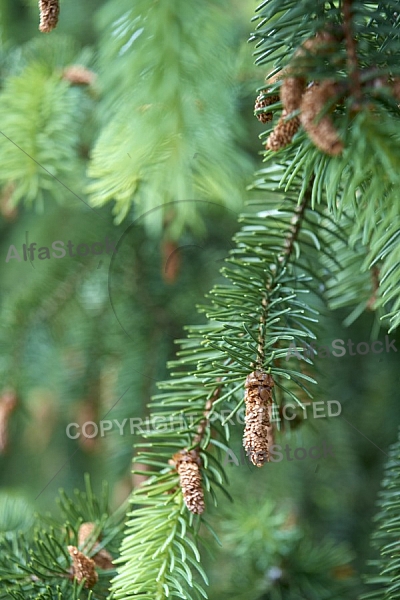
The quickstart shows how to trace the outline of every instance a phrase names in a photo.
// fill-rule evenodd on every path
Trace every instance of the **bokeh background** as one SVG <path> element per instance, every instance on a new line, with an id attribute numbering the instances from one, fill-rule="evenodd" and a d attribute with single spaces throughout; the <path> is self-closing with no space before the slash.
<path id="1" fill-rule="evenodd" d="M 95 491 L 107 479 L 115 509 L 138 483 L 130 474 L 134 443 L 140 442 L 139 433 L 119 435 L 117 426 L 103 437 L 71 439 L 65 434 L 68 423 L 148 417 L 147 405 L 158 381 L 168 377 L 166 363 L 174 358 L 175 340 L 182 337 L 185 324 L 203 322 L 194 306 L 220 277 L 219 270 L 228 250 L 255 171 L 262 163 L 260 135 L 262 127 L 253 116 L 254 97 L 266 74 L 253 65 L 253 47 L 248 42 L 255 2 L 232 1 L 183 6 L 178 20 L 166 4 L 153 19 L 154 37 L 143 41 L 135 27 L 135 12 L 146 11 L 146 2 L 108 1 L 63 2 L 59 28 L 46 37 L 39 33 L 37 1 L 0 0 L 0 282 L 0 529 L 30 523 L 34 510 L 54 512 L 57 489 L 82 488 L 84 472 L 90 473 Z M 348 583 L 341 597 L 354 599 L 367 558 L 376 498 L 389 445 L 395 441 L 399 419 L 399 336 L 395 353 L 316 357 L 319 379 L 317 401 L 339 400 L 343 411 L 338 418 L 307 419 L 277 435 L 276 443 L 307 447 L 324 443 L 333 447 L 333 458 L 273 463 L 262 469 L 227 463 L 233 504 L 221 497 L 219 511 L 211 510 L 210 519 L 221 539 L 203 559 L 211 577 L 210 598 L 242 600 L 284 598 L 285 579 L 332 571 L 332 578 Z M 11 244 L 22 254 L 22 244 L 34 242 L 43 247 L 57 240 L 76 244 L 101 242 L 107 238 L 118 246 L 115 255 L 76 257 L 6 261 Z M 370 313 L 346 327 L 347 312 L 327 313 L 321 305 L 323 320 L 318 346 L 339 338 L 357 343 L 386 337 Z M 242 426 L 234 426 L 232 445 L 240 457 Z M 79 83 L 66 69 L 77 64 L 88 81 Z M 13 392 L 18 402 L 8 411 L 6 396 Z M 308 598 L 319 597 L 314 587 Z M 279 596 L 273 587 L 279 581 Z"/>

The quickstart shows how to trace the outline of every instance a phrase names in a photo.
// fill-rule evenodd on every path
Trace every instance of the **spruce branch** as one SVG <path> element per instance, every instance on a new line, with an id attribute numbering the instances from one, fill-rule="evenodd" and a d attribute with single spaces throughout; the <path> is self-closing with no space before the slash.
<path id="1" fill-rule="evenodd" d="M 301 398 L 314 378 L 297 362 L 287 360 L 288 344 L 314 340 L 317 315 L 310 298 L 338 274 L 342 268 L 332 244 L 340 245 L 339 256 L 347 256 L 349 242 L 360 241 L 363 250 L 370 247 L 377 258 L 377 240 L 371 218 L 372 211 L 379 207 L 378 223 L 381 230 L 389 225 L 387 203 L 377 196 L 378 184 L 382 189 L 381 167 L 390 164 L 390 175 L 384 176 L 386 195 L 391 195 L 396 184 L 391 134 L 382 146 L 386 150 L 379 164 L 365 152 L 368 124 L 376 117 L 368 108 L 351 115 L 352 94 L 345 68 L 347 56 L 343 33 L 336 35 L 340 13 L 334 4 L 317 5 L 287 1 L 284 6 L 276 0 L 261 4 L 257 51 L 259 64 L 275 58 L 275 72 L 286 69 L 287 78 L 302 77 L 315 89 L 309 96 L 303 88 L 301 97 L 310 103 L 308 133 L 314 128 L 312 140 L 303 133 L 293 135 L 295 114 L 281 113 L 272 141 L 279 153 L 279 159 L 271 152 L 266 154 L 267 167 L 259 173 L 253 188 L 259 196 L 241 218 L 242 228 L 235 237 L 236 246 L 227 260 L 223 273 L 227 282 L 214 287 L 208 296 L 209 304 L 198 307 L 208 318 L 208 324 L 187 327 L 187 339 L 181 340 L 176 360 L 170 362 L 171 378 L 159 384 L 159 390 L 150 403 L 153 418 L 167 420 L 172 426 L 166 431 L 161 428 L 146 434 L 147 444 L 141 443 L 137 461 L 149 467 L 149 479 L 132 494 L 132 506 L 113 589 L 118 600 L 139 596 L 161 600 L 173 594 L 194 598 L 206 592 L 196 583 L 201 576 L 198 551 L 208 499 L 218 501 L 217 490 L 225 491 L 225 475 L 220 458 L 210 450 L 229 450 L 230 423 L 219 414 L 224 405 L 233 414 L 247 402 L 246 444 L 256 465 L 264 463 L 254 452 L 268 452 L 269 410 L 274 399 L 282 404 L 291 399 L 302 407 Z M 295 113 L 298 93 L 291 95 L 291 81 L 280 85 L 280 102 L 270 103 L 276 89 L 267 77 L 267 86 L 256 101 L 255 111 L 261 122 L 270 122 L 270 115 L 284 103 Z M 311 45 L 301 58 L 308 71 L 296 72 L 292 56 Z M 330 132 L 328 154 L 323 155 L 313 142 Z M 321 53 L 313 46 L 325 30 L 333 37 Z M 396 118 L 395 109 L 384 107 L 384 111 L 392 132 Z M 360 64 L 364 64 L 366 50 L 360 39 L 357 55 Z M 354 18 L 352 35 L 359 38 L 360 22 Z M 380 247 L 379 261 L 386 243 L 394 238 L 386 236 Z M 355 151 L 356 144 L 365 144 L 359 153 Z M 374 41 L 373 53 L 381 51 Z M 262 416 L 259 420 L 254 418 L 255 411 Z M 365 204 L 372 197 L 371 206 Z"/>
<path id="2" fill-rule="evenodd" d="M 0 110 L 5 115 L 0 140 L 0 185 L 14 183 L 10 202 L 15 206 L 23 200 L 26 205 L 34 204 L 36 208 L 43 208 L 45 198 L 49 197 L 59 201 L 64 193 L 70 201 L 71 189 L 78 191 L 83 167 L 78 151 L 85 116 L 89 106 L 89 100 L 81 89 L 70 86 L 69 82 L 63 80 L 57 70 L 52 70 L 38 58 L 27 60 L 21 72 L 10 74 L 5 80 L 0 95 Z"/>
<path id="3" fill-rule="evenodd" d="M 303 298 L 313 281 L 307 273 L 318 272 L 318 252 L 322 249 L 330 255 L 328 239 L 336 233 L 335 225 L 326 215 L 310 209 L 311 193 L 306 191 L 297 203 L 303 184 L 297 177 L 289 195 L 279 183 L 287 167 L 283 165 L 269 171 L 271 195 L 253 202 L 248 213 L 242 217 L 243 227 L 235 237 L 236 245 L 222 270 L 228 283 L 214 288 L 209 295 L 210 304 L 198 308 L 210 318 L 207 324 L 187 327 L 188 337 L 180 341 L 177 359 L 170 363 L 171 379 L 159 384 L 159 390 L 150 403 L 151 419 L 155 424 L 159 418 L 168 423 L 168 428 L 161 426 L 143 436 L 149 441 L 139 444 L 135 461 L 148 467 L 149 478 L 133 493 L 125 538 L 118 561 L 118 574 L 113 583 L 115 598 L 129 598 L 145 592 L 161 600 L 174 590 L 196 599 L 200 581 L 187 574 L 187 568 L 197 570 L 199 557 L 192 553 L 199 543 L 209 498 L 217 502 L 216 489 L 226 494 L 226 478 L 219 457 L 212 452 L 229 450 L 229 419 L 222 419 L 220 412 L 226 406 L 232 416 L 244 404 L 243 389 L 247 377 L 258 377 L 248 395 L 261 410 L 262 419 L 250 417 L 254 409 L 249 407 L 247 423 L 248 452 L 256 464 L 261 464 L 271 439 L 270 414 L 273 390 L 279 389 L 277 396 L 283 402 L 294 399 L 302 406 L 299 396 L 308 392 L 305 384 L 314 380 L 297 364 L 281 360 L 286 357 L 290 341 L 311 340 L 316 338 L 310 327 L 316 322 L 315 312 Z M 187 541 L 191 548 L 188 559 L 176 554 L 175 548 L 183 545 L 187 554 Z M 184 534 L 177 522 L 185 523 Z M 252 374 L 255 364 L 260 370 Z"/>
<path id="4" fill-rule="evenodd" d="M 300 129 L 290 143 L 271 148 L 268 142 L 276 133 L 276 129 L 261 135 L 269 135 L 266 149 L 279 150 L 279 161 L 289 163 L 284 179 L 289 188 L 294 174 L 302 173 L 304 182 L 302 195 L 311 184 L 312 207 L 318 203 L 326 205 L 339 225 L 345 212 L 352 215 L 353 224 L 348 233 L 350 247 L 363 245 L 365 259 L 360 266 L 362 272 L 367 273 L 376 265 L 380 270 L 379 287 L 370 294 L 376 298 L 373 306 L 384 325 L 387 321 L 390 332 L 400 324 L 400 303 L 398 281 L 400 263 L 395 240 L 400 229 L 398 195 L 399 179 L 398 175 L 399 149 L 398 122 L 400 116 L 397 99 L 398 63 L 400 56 L 396 26 L 389 30 L 384 41 L 381 33 L 394 8 L 388 3 L 367 5 L 356 0 L 345 0 L 341 5 L 341 13 L 332 4 L 315 7 L 305 4 L 300 7 L 289 1 L 283 9 L 280 3 L 273 1 L 260 6 L 259 26 L 253 36 L 257 41 L 257 63 L 262 64 L 272 56 L 275 60 L 274 68 L 287 75 L 288 83 L 280 85 L 280 98 L 284 106 L 293 79 L 299 83 L 302 78 L 309 82 L 302 96 L 298 115 L 309 140 Z M 289 40 L 290 52 L 278 53 L 278 45 L 285 36 L 288 23 L 300 22 L 300 15 L 312 24 L 307 32 L 300 28 Z M 361 303 L 357 302 L 349 319 L 360 315 Z M 276 158 L 270 150 L 265 156 L 267 164 L 273 164 Z M 363 310 L 372 308 L 372 304 L 367 297 L 363 303 Z M 366 288 L 362 274 L 356 273 L 356 279 Z M 281 107 L 276 103 L 271 109 L 271 114 Z M 352 294 L 345 293 L 346 303 Z M 356 281 L 350 287 L 356 289 Z"/>
<path id="5" fill-rule="evenodd" d="M 124 507 L 112 515 L 108 506 L 108 490 L 106 484 L 97 498 L 94 494 L 87 476 L 85 492 L 76 491 L 72 499 L 61 490 L 58 502 L 61 515 L 57 517 L 37 517 L 35 528 L 25 532 L 9 531 L 0 535 L 0 598 L 5 600 L 9 598 L 32 598 L 36 600 L 51 600 L 58 598 L 76 600 L 105 600 L 109 598 L 110 579 L 114 574 L 115 570 L 107 570 L 78 549 L 79 535 L 83 523 L 90 519 L 97 534 L 102 533 L 102 542 L 94 549 L 96 557 L 104 549 L 104 545 L 114 553 L 121 541 L 121 526 L 124 515 Z"/>
<path id="6" fill-rule="evenodd" d="M 236 211 L 242 204 L 241 191 L 251 173 L 250 161 L 237 144 L 241 134 L 238 126 L 236 73 L 232 53 L 237 41 L 227 33 L 226 18 L 220 4 L 207 0 L 199 4 L 190 4 L 183 0 L 172 0 L 165 5 L 139 0 L 133 4 L 127 0 L 115 0 L 102 10 L 101 19 L 103 34 L 100 67 L 103 83 L 108 93 L 101 107 L 105 124 L 92 152 L 88 172 L 91 180 L 88 187 L 92 206 L 100 206 L 112 202 L 116 221 L 121 222 L 136 205 L 162 208 L 156 213 L 147 215 L 145 227 L 152 232 L 176 243 L 186 228 L 196 231 L 203 230 L 203 219 L 199 210 L 202 204 L 176 204 L 172 220 L 164 204 L 185 198 L 209 199 Z M 165 29 L 165 23 L 174 23 L 174 37 Z M 226 57 L 223 63 L 214 59 L 216 54 Z"/>

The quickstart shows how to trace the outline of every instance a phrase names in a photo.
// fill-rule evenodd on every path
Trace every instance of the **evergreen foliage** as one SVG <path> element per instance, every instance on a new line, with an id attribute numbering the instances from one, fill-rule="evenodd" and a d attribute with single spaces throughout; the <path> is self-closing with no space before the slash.
<path id="1" fill-rule="evenodd" d="M 233 594 L 240 600 L 262 599 L 267 600 L 289 600 L 306 597 L 311 599 L 336 598 L 352 598 L 354 591 L 352 578 L 355 574 L 350 565 L 354 557 L 345 543 L 340 544 L 329 538 L 319 541 L 313 540 L 309 532 L 305 531 L 297 520 L 293 509 L 279 508 L 268 498 L 260 509 L 253 500 L 245 504 L 239 504 L 233 516 L 225 513 L 221 542 L 233 558 L 232 565 L 224 576 L 230 581 L 230 592 L 217 596 L 223 598 Z"/>
<path id="2" fill-rule="evenodd" d="M 223 515 L 221 542 L 231 550 L 241 576 L 232 580 L 236 600 L 351 600 L 359 591 L 352 552 L 340 527 L 319 539 L 278 496 L 248 498 L 229 512 L 225 507 L 230 497 L 225 459 L 238 439 L 230 420 L 245 410 L 245 383 L 252 372 L 260 372 L 274 383 L 267 391 L 279 413 L 290 403 L 297 405 L 297 420 L 271 428 L 286 441 L 306 419 L 306 404 L 323 394 L 318 367 L 304 349 L 323 334 L 328 308 L 346 312 L 346 326 L 368 311 L 376 311 L 373 335 L 383 326 L 393 333 L 400 322 L 399 257 L 399 18 L 396 2 L 267 0 L 256 9 L 256 61 L 268 80 L 258 87 L 272 117 L 261 140 L 275 132 L 282 147 L 264 152 L 264 166 L 257 173 L 221 276 L 199 309 L 166 372 L 164 362 L 173 355 L 169 344 L 190 312 L 182 291 L 193 290 L 202 262 L 195 258 L 193 272 L 168 294 L 162 286 L 165 249 L 204 240 L 220 250 L 218 213 L 206 237 L 205 200 L 224 206 L 227 212 L 239 209 L 251 162 L 242 147 L 243 131 L 239 113 L 238 67 L 234 59 L 235 27 L 222 2 L 173 0 L 157 3 L 108 0 L 100 9 L 98 23 L 103 38 L 95 60 L 91 49 L 79 52 L 70 40 L 57 34 L 10 51 L 2 61 L 0 108 L 5 115 L 0 142 L 1 207 L 7 219 L 19 203 L 20 219 L 12 229 L 2 224 L 2 251 L 17 240 L 40 239 L 50 246 L 57 225 L 57 239 L 80 238 L 89 244 L 109 236 L 120 248 L 110 262 L 108 286 L 95 258 L 32 262 L 12 271 L 3 266 L 6 294 L 0 310 L 1 374 L 5 383 L 16 390 L 25 409 L 31 388 L 40 384 L 46 368 L 49 387 L 60 390 L 63 426 L 81 408 L 79 420 L 120 416 L 124 418 L 149 410 L 154 428 L 135 443 L 133 493 L 124 527 L 125 504 L 112 514 L 106 494 L 95 496 L 87 479 L 85 492 L 59 496 L 60 516 L 38 517 L 31 531 L 31 511 L 21 520 L 0 497 L 0 598 L 47 600 L 151 600 L 208 598 L 204 549 L 213 552 L 218 539 L 218 515 Z M 391 450 L 378 517 L 379 577 L 369 579 L 382 588 L 362 598 L 397 598 L 396 509 L 397 445 Z M 68 545 L 78 546 L 79 527 L 86 522 L 95 523 L 101 546 L 112 553 L 115 569 L 98 569 L 99 581 L 89 589 L 74 577 Z M 286 111 L 282 91 L 291 79 L 302 89 L 301 106 L 321 89 L 332 89 L 312 125 L 299 107 Z M 92 441 L 103 450 L 111 480 L 123 473 L 131 457 L 126 438 Z M 93 85 L 76 85 L 65 76 L 65 67 L 78 64 L 95 69 L 100 79 Z M 75 475 L 83 470 L 88 451 L 79 439 Z M 347 432 L 332 430 L 342 448 L 341 460 L 349 448 Z M 331 481 L 318 509 L 332 508 Z M 44 447 L 52 421 L 44 416 L 40 421 Z M 32 204 L 45 210 L 39 225 L 29 214 Z M 335 142 L 335 152 L 325 152 L 327 132 Z M 202 286 L 215 276 L 211 268 L 202 278 Z M 114 225 L 106 209 L 113 201 Z M 279 492 L 296 484 L 285 480 Z M 314 48 L 322 33 L 326 42 Z M 24 290 L 15 285 L 24 277 Z"/>
<path id="3" fill-rule="evenodd" d="M 288 147 L 279 152 L 279 158 L 288 162 L 287 175 L 280 184 L 288 186 L 294 173 L 302 174 L 303 181 L 302 195 L 311 183 L 313 205 L 324 202 L 338 220 L 344 210 L 351 210 L 354 215 L 354 226 L 349 232 L 349 252 L 358 244 L 365 246 L 365 258 L 362 265 L 363 272 L 377 265 L 380 273 L 375 308 L 384 307 L 391 331 L 398 325 L 400 308 L 397 283 L 400 269 L 397 239 L 399 230 L 398 171 L 399 152 L 398 125 L 399 112 L 394 89 L 390 84 L 399 73 L 399 25 L 394 2 L 368 3 L 355 1 L 342 3 L 351 7 L 351 22 L 346 22 L 347 17 L 339 4 L 285 3 L 265 2 L 258 7 L 257 28 L 253 36 L 257 43 L 257 64 L 268 66 L 273 59 L 276 67 L 283 68 L 292 63 L 293 73 L 310 81 L 329 80 L 338 84 L 337 95 L 331 99 L 330 110 L 340 103 L 333 113 L 334 125 L 345 146 L 342 156 L 331 157 L 318 151 L 303 132 L 299 133 Z M 323 32 L 329 32 L 336 37 L 323 51 L 310 53 L 302 60 L 292 58 L 300 46 L 314 35 Z M 355 65 L 346 34 L 349 27 L 356 49 L 357 61 Z M 270 151 L 266 157 L 267 164 L 274 161 L 276 155 Z M 348 298 L 348 302 L 353 304 L 356 290 Z"/>
<path id="4" fill-rule="evenodd" d="M 43 517 L 36 520 L 35 527 L 29 531 L 17 530 L 5 531 L 0 534 L 1 557 L 0 562 L 0 598 L 7 599 L 35 598 L 35 600 L 47 600 L 67 598 L 74 600 L 98 600 L 107 598 L 110 578 L 112 570 L 100 570 L 98 582 L 94 591 L 85 589 L 85 579 L 80 582 L 75 578 L 71 569 L 71 560 L 67 550 L 68 545 L 78 545 L 78 531 L 81 523 L 90 522 L 96 524 L 96 534 L 102 534 L 102 541 L 96 550 L 106 547 L 113 552 L 117 551 L 121 535 L 121 522 L 125 514 L 119 510 L 111 516 L 108 504 L 108 486 L 104 486 L 101 494 L 95 496 L 92 490 L 89 478 L 86 478 L 86 492 L 76 490 L 73 498 L 68 498 L 62 490 L 58 502 L 60 514 L 57 518 Z"/>
<path id="5" fill-rule="evenodd" d="M 79 196 L 84 175 L 84 163 L 82 159 L 80 145 L 84 142 L 85 129 L 84 124 L 92 104 L 86 89 L 72 85 L 63 76 L 63 68 L 75 59 L 81 60 L 71 41 L 66 37 L 55 42 L 47 40 L 34 40 L 21 49 L 15 50 L 8 56 L 8 66 L 0 95 L 0 108 L 4 116 L 0 141 L 0 182 L 9 198 L 9 206 L 16 206 L 23 198 L 26 205 L 34 204 L 43 211 L 45 198 L 56 201 L 65 200 Z"/>
<path id="6" fill-rule="evenodd" d="M 150 4 L 144 0 L 133 3 L 125 0 L 107 3 L 99 15 L 104 38 L 100 60 L 101 80 L 110 91 L 101 107 L 103 129 L 93 149 L 88 174 L 94 180 L 88 187 L 92 205 L 99 206 L 112 200 L 116 203 L 113 209 L 118 223 L 129 213 L 133 201 L 139 210 L 148 211 L 169 202 L 190 199 L 211 199 L 233 209 L 240 208 L 244 178 L 249 176 L 250 161 L 237 147 L 240 129 L 236 120 L 237 88 L 234 84 L 236 69 L 233 53 L 232 29 L 227 26 L 223 3 L 206 1 L 196 4 L 175 0 L 166 4 Z M 146 219 L 147 226 L 159 235 L 166 228 L 166 239 L 178 239 L 185 229 L 199 229 L 198 204 L 185 202 L 168 209 L 150 214 Z M 219 55 L 223 60 L 214 60 Z"/>
<path id="7" fill-rule="evenodd" d="M 389 84 L 396 74 L 399 47 L 396 23 L 384 44 L 375 31 L 393 11 L 392 3 L 376 6 L 372 14 L 370 2 L 348 5 L 301 3 L 264 2 L 259 8 L 259 24 L 256 31 L 258 64 L 274 61 L 275 67 L 290 67 L 290 74 L 313 82 L 331 79 L 340 95 L 331 99 L 331 110 L 341 100 L 333 121 L 338 137 L 344 140 L 344 150 L 341 156 L 324 155 L 302 131 L 278 156 L 272 151 L 266 154 L 267 166 L 260 174 L 254 187 L 261 196 L 264 209 L 244 217 L 244 224 L 224 272 L 230 284 L 215 287 L 211 294 L 212 305 L 201 308 L 211 320 L 209 325 L 189 329 L 188 340 L 182 344 L 171 380 L 160 385 L 164 393 L 157 395 L 151 406 L 162 411 L 153 414 L 170 418 L 189 411 L 196 412 L 194 424 L 176 432 L 165 432 L 149 442 L 150 449 L 139 453 L 137 459 L 150 467 L 151 478 L 133 495 L 133 503 L 145 506 L 131 513 L 121 556 L 122 565 L 113 585 L 118 598 L 156 595 L 157 600 L 168 596 L 171 584 L 178 597 L 197 597 L 191 578 L 182 568 L 174 569 L 175 556 L 168 555 L 169 545 L 183 534 L 170 526 L 180 502 L 177 474 L 165 464 L 176 449 L 199 450 L 204 486 L 216 501 L 215 486 L 223 487 L 224 475 L 221 465 L 212 461 L 207 448 L 214 445 L 226 451 L 229 440 L 228 418 L 218 424 L 218 415 L 223 405 L 231 408 L 230 416 L 241 408 L 244 379 L 253 370 L 272 373 L 277 391 L 275 400 L 279 406 L 289 397 L 301 404 L 298 390 L 308 393 L 304 383 L 313 379 L 307 374 L 280 363 L 287 352 L 286 340 L 313 340 L 316 321 L 310 289 L 318 292 L 322 271 L 329 275 L 328 281 L 322 278 L 322 290 L 330 289 L 330 301 L 334 304 L 336 275 L 344 270 L 337 257 L 349 262 L 349 253 L 365 252 L 362 268 L 365 272 L 379 262 L 380 275 L 378 290 L 371 278 L 370 297 L 363 307 L 384 306 L 392 331 L 400 319 L 397 279 L 399 264 L 393 241 L 398 233 L 399 204 L 396 198 L 398 171 L 397 106 Z M 328 52 L 309 52 L 304 60 L 293 60 L 293 55 L 314 33 L 331 32 L 333 39 Z M 345 303 L 352 305 L 365 295 L 365 279 L 354 280 Z M 144 535 L 139 525 L 141 517 L 152 523 L 162 506 L 164 520 Z M 333 254 L 331 237 L 344 245 Z M 148 562 L 158 554 L 163 553 L 162 564 Z M 323 267 L 318 265 L 318 255 L 328 255 Z M 136 549 L 145 538 L 147 550 L 141 553 Z M 194 518 L 183 510 L 182 514 L 190 524 Z M 160 549 L 160 528 L 166 543 Z M 375 293 L 379 297 L 375 303 L 368 302 Z M 354 43 L 359 62 L 354 62 Z M 379 87 L 375 65 L 379 66 Z"/>

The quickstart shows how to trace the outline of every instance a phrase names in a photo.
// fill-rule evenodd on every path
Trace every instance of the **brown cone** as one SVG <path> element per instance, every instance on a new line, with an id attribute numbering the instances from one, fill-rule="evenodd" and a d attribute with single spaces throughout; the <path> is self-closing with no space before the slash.
<path id="1" fill-rule="evenodd" d="M 306 82 L 304 78 L 298 77 L 288 77 L 283 80 L 280 91 L 280 96 L 283 106 L 284 110 L 289 114 L 296 110 L 300 108 L 303 93 L 304 93 Z"/>
<path id="2" fill-rule="evenodd" d="M 251 462 L 257 467 L 261 467 L 264 463 L 269 461 L 269 447 L 268 432 L 270 428 L 270 423 L 269 408 L 272 402 L 272 390 L 274 383 L 271 375 L 259 371 L 255 371 L 247 376 L 245 384 L 245 404 L 246 408 L 245 417 L 245 427 L 243 439 L 243 444 L 245 449 L 250 457 Z"/>
<path id="3" fill-rule="evenodd" d="M 205 510 L 204 496 L 200 467 L 201 462 L 197 452 L 193 450 L 189 452 L 186 450 L 182 450 L 174 455 L 172 460 L 175 467 L 179 474 L 181 487 L 184 500 L 188 510 L 195 514 L 200 514 Z"/>
<path id="4" fill-rule="evenodd" d="M 39 30 L 45 33 L 51 32 L 57 25 L 60 11 L 59 0 L 39 0 L 40 17 L 40 21 Z"/>
<path id="5" fill-rule="evenodd" d="M 290 144 L 300 125 L 300 121 L 298 117 L 295 117 L 289 120 L 285 120 L 287 116 L 287 112 L 284 110 L 277 124 L 269 136 L 266 143 L 266 150 L 277 151 L 285 147 Z"/>
<path id="6" fill-rule="evenodd" d="M 322 151 L 332 156 L 338 155 L 343 151 L 344 147 L 329 115 L 326 115 L 321 118 L 319 116 L 329 100 L 337 94 L 337 88 L 336 84 L 333 80 L 327 79 L 318 84 L 314 84 L 304 93 L 301 105 L 301 111 L 300 120 L 302 125 L 315 145 Z"/>
<path id="7" fill-rule="evenodd" d="M 257 114 L 256 113 L 257 110 L 267 107 L 279 101 L 279 96 L 277 95 L 269 96 L 265 97 L 264 95 L 269 91 L 267 90 L 262 90 L 257 98 L 255 102 L 254 109 L 255 115 L 258 120 L 263 123 L 266 123 L 272 120 L 274 114 L 271 112 L 264 111 Z"/>
<path id="8" fill-rule="evenodd" d="M 98 579 L 98 575 L 95 569 L 95 562 L 77 549 L 75 546 L 68 546 L 68 551 L 73 561 L 73 575 L 80 584 L 84 578 L 86 580 L 84 586 L 86 588 L 91 589 L 97 583 Z"/>
<path id="9" fill-rule="evenodd" d="M 279 94 L 275 93 L 269 96 L 265 96 L 270 93 L 270 91 L 269 87 L 262 90 L 255 101 L 254 112 L 262 108 L 265 108 L 279 102 L 280 98 Z M 258 114 L 255 114 L 256 117 L 260 122 L 265 123 L 271 121 L 273 117 L 273 112 L 264 111 Z M 283 71 L 276 74 L 272 77 L 266 77 L 266 82 L 270 87 L 275 83 L 282 78 Z"/>

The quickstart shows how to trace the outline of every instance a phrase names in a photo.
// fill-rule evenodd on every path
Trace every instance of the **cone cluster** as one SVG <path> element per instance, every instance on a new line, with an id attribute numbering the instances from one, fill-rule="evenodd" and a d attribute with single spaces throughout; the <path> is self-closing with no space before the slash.
<path id="1" fill-rule="evenodd" d="M 48 33 L 52 31 L 57 25 L 60 11 L 59 0 L 39 0 L 40 20 L 39 30 L 44 33 Z"/>
<path id="2" fill-rule="evenodd" d="M 172 461 L 179 475 L 180 483 L 185 504 L 189 511 L 195 514 L 199 514 L 203 513 L 205 507 L 204 496 L 204 492 L 202 486 L 202 480 L 200 470 L 201 461 L 198 453 L 194 450 L 188 451 L 185 449 L 174 455 Z"/>
<path id="3" fill-rule="evenodd" d="M 260 467 L 264 464 L 269 461 L 269 440 L 268 435 L 271 427 L 270 418 L 270 407 L 272 403 L 272 390 L 274 383 L 272 376 L 261 371 L 257 370 L 247 376 L 245 384 L 245 426 L 243 440 L 244 447 L 252 462 L 255 466 Z"/>
<path id="4" fill-rule="evenodd" d="M 95 569 L 95 562 L 80 551 L 74 546 L 68 546 L 68 550 L 73 562 L 73 575 L 80 584 L 85 579 L 84 587 L 91 590 L 98 581 L 98 575 Z"/>
<path id="5" fill-rule="evenodd" d="M 313 81 L 307 89 L 307 78 L 303 75 L 295 76 L 293 66 L 290 66 L 280 72 L 279 77 L 282 81 L 280 89 L 280 98 L 283 108 L 281 116 L 268 138 L 266 144 L 266 150 L 277 151 L 289 145 L 301 123 L 315 145 L 324 152 L 331 155 L 336 155 L 342 153 L 343 145 L 329 115 L 320 116 L 329 101 L 338 94 L 338 87 L 330 79 L 319 84 Z M 307 70 L 307 57 L 320 52 L 327 52 L 334 39 L 329 32 L 320 32 L 315 36 L 305 41 L 296 53 L 293 62 L 296 66 L 296 70 L 304 74 Z M 269 117 L 261 122 L 266 122 L 272 120 L 272 113 L 264 113 Z M 300 117 L 296 115 L 291 116 L 295 111 L 299 111 Z M 256 104 L 260 104 L 261 94 L 257 99 Z"/>
<path id="6" fill-rule="evenodd" d="M 280 95 L 276 93 L 272 93 L 268 86 L 267 88 L 262 90 L 255 101 L 254 112 L 255 115 L 258 120 L 263 123 L 266 123 L 272 120 L 273 116 L 272 112 L 268 111 L 256 112 L 262 109 L 266 108 L 280 101 Z M 272 77 L 266 78 L 266 81 L 269 86 L 272 86 L 279 78 L 279 74 Z"/>
<path id="7" fill-rule="evenodd" d="M 86 522 L 81 525 L 78 532 L 78 545 L 83 550 L 96 550 L 99 546 L 99 539 L 94 539 L 93 534 L 96 527 L 96 523 Z M 113 568 L 112 557 L 108 551 L 104 548 L 100 548 L 92 557 L 92 559 L 97 566 L 104 570 L 108 570 Z"/>

